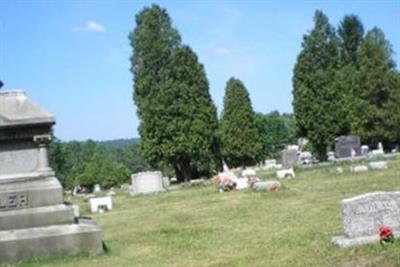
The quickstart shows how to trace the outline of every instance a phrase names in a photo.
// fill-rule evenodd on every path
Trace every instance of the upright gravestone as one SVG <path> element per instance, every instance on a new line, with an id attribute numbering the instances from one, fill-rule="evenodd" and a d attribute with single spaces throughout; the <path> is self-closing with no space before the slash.
<path id="1" fill-rule="evenodd" d="M 282 162 L 283 168 L 290 168 L 297 164 L 298 162 L 298 151 L 293 149 L 286 149 L 281 152 L 282 158 Z"/>
<path id="2" fill-rule="evenodd" d="M 368 243 L 379 242 L 379 237 L 378 233 L 381 226 L 390 226 L 394 231 L 395 235 L 400 235 L 400 192 L 376 192 L 374 193 L 369 193 L 352 198 L 342 200 L 342 220 L 344 235 L 335 237 L 332 240 L 333 243 L 343 247 L 354 246 Z"/>
<path id="3" fill-rule="evenodd" d="M 132 188 L 130 194 L 132 195 L 143 194 L 159 192 L 164 190 L 162 173 L 159 171 L 154 171 L 150 172 L 143 172 L 137 173 L 132 175 Z"/>
<path id="4" fill-rule="evenodd" d="M 336 158 L 343 158 L 352 157 L 352 150 L 354 150 L 357 156 L 361 154 L 361 148 L 360 137 L 353 135 L 349 135 L 347 136 L 341 136 L 336 139 L 335 150 L 335 154 Z"/>
<path id="5" fill-rule="evenodd" d="M 29 100 L 23 91 L 2 91 L 0 95 L 0 262 L 84 252 L 96 253 L 102 251 L 101 233 L 99 227 L 92 223 L 86 221 L 76 222 L 74 218 L 74 210 L 72 206 L 68 206 L 63 203 L 63 193 L 62 188 L 53 171 L 48 165 L 47 148 L 51 138 L 52 127 L 55 123 L 55 118 L 46 111 Z"/>

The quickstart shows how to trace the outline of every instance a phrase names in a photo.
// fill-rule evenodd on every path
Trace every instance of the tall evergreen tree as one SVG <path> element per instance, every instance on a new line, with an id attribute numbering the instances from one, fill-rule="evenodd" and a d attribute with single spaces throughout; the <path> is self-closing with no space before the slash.
<path id="1" fill-rule="evenodd" d="M 159 138 L 159 148 L 164 160 L 171 164 L 175 169 L 179 180 L 188 180 L 192 176 L 193 170 L 199 163 L 208 164 L 214 162 L 214 155 L 216 143 L 216 132 L 218 124 L 216 109 L 209 93 L 209 86 L 204 69 L 203 65 L 199 63 L 196 54 L 187 46 L 183 46 L 176 51 L 172 59 L 164 71 L 169 78 L 162 86 L 157 97 L 158 101 L 157 106 L 159 112 L 163 114 L 158 120 L 154 130 Z"/>
<path id="2" fill-rule="evenodd" d="M 231 78 L 226 85 L 224 100 L 224 107 L 223 114 L 220 125 L 220 136 L 222 144 L 222 155 L 229 165 L 234 166 L 243 166 L 255 163 L 257 158 L 261 151 L 261 145 L 259 141 L 258 134 L 255 122 L 255 116 L 247 90 L 244 85 L 239 79 Z"/>
<path id="3" fill-rule="evenodd" d="M 363 25 L 359 18 L 355 15 L 346 15 L 340 23 L 338 30 L 338 34 L 340 43 L 340 63 L 343 65 L 355 65 L 357 60 L 357 52 L 360 46 L 364 34 L 364 30 Z"/>
<path id="4" fill-rule="evenodd" d="M 136 26 L 133 32 L 130 33 L 129 37 L 133 50 L 133 54 L 131 58 L 131 70 L 134 80 L 134 101 L 137 107 L 137 113 L 140 120 L 139 133 L 141 137 L 141 149 L 144 156 L 152 166 L 156 166 L 162 157 L 162 153 L 158 148 L 159 142 L 158 138 L 153 132 L 157 118 L 162 115 L 156 112 L 157 91 L 160 87 L 168 78 L 164 76 L 162 70 L 169 62 L 174 52 L 181 44 L 181 38 L 177 30 L 172 26 L 170 18 L 166 10 L 157 5 L 152 5 L 151 7 L 145 8 L 136 15 Z"/>
<path id="5" fill-rule="evenodd" d="M 136 27 L 129 37 L 133 48 L 132 65 L 132 71 L 134 75 L 134 99 L 138 109 L 138 113 L 141 123 L 139 130 L 143 154 L 153 167 L 159 167 L 168 164 L 175 168 L 177 177 L 180 181 L 189 180 L 197 163 L 210 163 L 213 158 L 213 149 L 215 142 L 215 133 L 217 125 L 216 110 L 212 102 L 209 92 L 208 83 L 203 66 L 198 61 L 197 57 L 189 47 L 181 45 L 180 37 L 178 31 L 172 27 L 170 18 L 165 10 L 154 4 L 152 7 L 143 9 L 136 17 Z"/>
<path id="6" fill-rule="evenodd" d="M 364 30 L 361 20 L 355 15 L 346 15 L 341 21 L 338 29 L 339 43 L 339 64 L 336 70 L 332 87 L 338 94 L 342 96 L 340 108 L 342 109 L 341 120 L 343 125 L 341 134 L 351 134 L 351 124 L 353 119 L 354 107 L 354 99 L 358 97 L 356 94 L 356 88 L 358 85 L 358 72 L 357 67 L 358 55 L 358 51 L 364 35 Z"/>
<path id="7" fill-rule="evenodd" d="M 399 131 L 400 128 L 394 129 L 390 125 L 389 115 L 392 117 L 396 114 L 391 114 L 396 105 L 400 105 L 397 97 L 399 88 L 396 76 L 395 64 L 392 57 L 393 52 L 390 43 L 386 40 L 383 32 L 377 28 L 373 28 L 366 35 L 360 47 L 358 55 L 358 86 L 355 93 L 357 97 L 354 102 L 355 112 L 354 110 L 353 130 L 356 134 L 360 135 L 363 142 L 375 147 L 378 142 L 382 142 L 387 145 L 391 143 L 394 134 L 389 131 Z"/>
<path id="8" fill-rule="evenodd" d="M 338 63 L 338 58 L 337 39 L 334 28 L 330 25 L 327 17 L 320 11 L 316 11 L 314 18 L 314 28 L 309 34 L 304 36 L 302 46 L 302 50 L 299 55 L 294 69 L 293 84 L 293 104 L 297 130 L 299 135 L 309 139 L 320 159 L 326 159 L 327 146 L 332 144 L 336 136 L 346 131 L 346 126 L 342 120 L 344 100 L 342 95 L 333 87 L 332 82 L 335 78 L 336 70 Z"/>

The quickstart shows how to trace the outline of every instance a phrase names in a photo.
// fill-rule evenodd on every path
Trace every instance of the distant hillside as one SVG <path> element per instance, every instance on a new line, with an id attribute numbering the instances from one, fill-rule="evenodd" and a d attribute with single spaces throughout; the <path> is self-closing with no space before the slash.
<path id="1" fill-rule="evenodd" d="M 98 141 L 98 143 L 106 146 L 112 148 L 123 148 L 128 146 L 129 144 L 138 142 L 141 139 L 139 138 L 132 138 L 130 139 L 119 139 L 103 141 Z"/>

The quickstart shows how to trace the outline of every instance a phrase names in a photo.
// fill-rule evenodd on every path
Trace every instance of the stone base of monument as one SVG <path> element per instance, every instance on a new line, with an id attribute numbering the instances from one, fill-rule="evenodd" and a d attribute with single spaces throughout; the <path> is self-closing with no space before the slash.
<path id="1" fill-rule="evenodd" d="M 0 231 L 0 258 L 2 262 L 19 260 L 27 258 L 36 258 L 81 253 L 98 253 L 102 251 L 102 244 L 100 228 L 90 223 L 80 223 L 78 224 L 52 225 L 50 226 L 27 228 L 14 230 Z"/>
<path id="2" fill-rule="evenodd" d="M 16 261 L 31 258 L 41 258 L 51 256 L 56 256 L 80 253 L 98 253 L 102 251 L 102 238 L 100 228 L 95 224 L 89 221 L 76 221 L 74 214 L 74 207 L 63 204 L 63 198 L 62 187 L 58 180 L 54 177 L 40 177 L 36 179 L 3 183 L 0 183 L 0 262 Z"/>
<path id="3" fill-rule="evenodd" d="M 346 236 L 342 235 L 343 236 L 337 236 L 332 238 L 332 243 L 341 247 L 350 247 L 364 245 L 366 244 L 379 243 L 380 239 L 379 234 L 371 236 L 366 236 L 350 238 Z M 400 237 L 400 233 L 393 233 L 396 238 Z"/>

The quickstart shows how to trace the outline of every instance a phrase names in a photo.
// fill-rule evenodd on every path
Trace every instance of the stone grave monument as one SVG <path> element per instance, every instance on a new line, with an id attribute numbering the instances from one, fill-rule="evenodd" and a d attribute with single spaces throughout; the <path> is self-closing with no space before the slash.
<path id="1" fill-rule="evenodd" d="M 379 228 L 382 226 L 388 226 L 392 228 L 396 236 L 399 236 L 400 232 L 400 192 L 376 192 L 374 193 L 369 193 L 343 200 L 342 203 L 342 221 L 344 234 L 333 238 L 332 242 L 342 247 L 346 247 L 360 245 L 370 243 L 379 242 Z"/>
<path id="2" fill-rule="evenodd" d="M 298 153 L 298 151 L 294 149 L 286 149 L 281 152 L 282 164 L 284 169 L 290 168 L 297 164 L 299 160 Z"/>
<path id="3" fill-rule="evenodd" d="M 14 261 L 29 258 L 36 258 L 77 253 L 82 252 L 97 253 L 102 251 L 101 231 L 97 225 L 90 221 L 81 221 L 74 217 L 74 210 L 72 206 L 65 205 L 63 201 L 63 190 L 53 171 L 48 164 L 47 147 L 51 139 L 52 127 L 55 123 L 54 117 L 45 110 L 34 103 L 21 91 L 0 91 L 0 262 Z"/>
<path id="4" fill-rule="evenodd" d="M 350 135 L 346 136 L 341 136 L 336 139 L 335 148 L 335 154 L 336 158 L 348 158 L 352 156 L 352 150 L 354 150 L 357 156 L 361 155 L 361 146 L 360 137 L 358 136 L 353 135 Z"/>
<path id="5" fill-rule="evenodd" d="M 132 186 L 130 192 L 131 195 L 143 194 L 152 193 L 163 191 L 165 191 L 165 189 L 163 185 L 163 177 L 161 172 L 159 171 L 151 171 L 147 172 L 143 172 L 137 173 L 132 175 L 131 180 L 132 178 Z"/>

